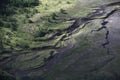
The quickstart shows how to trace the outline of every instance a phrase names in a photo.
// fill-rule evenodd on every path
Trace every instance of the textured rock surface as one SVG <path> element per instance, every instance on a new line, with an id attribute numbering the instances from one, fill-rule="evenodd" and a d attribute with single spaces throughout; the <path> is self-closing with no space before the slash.
<path id="1" fill-rule="evenodd" d="M 77 33 L 77 46 L 75 45 L 77 47 L 73 47 L 69 50 L 71 51 L 66 51 L 60 54 L 57 54 L 59 55 L 55 57 L 57 58 L 52 60 L 50 64 L 51 64 L 52 62 L 52 66 L 49 70 L 48 66 L 50 67 L 51 65 L 49 65 L 47 66 L 46 70 L 48 67 L 48 72 L 47 79 L 54 80 L 119 80 L 120 78 L 120 71 L 119 73 L 120 67 L 119 51 L 120 45 L 119 40 L 120 40 L 119 36 L 120 28 L 120 8 L 118 3 L 114 3 L 116 4 L 108 6 L 106 5 L 101 6 L 103 7 L 98 7 L 95 12 L 90 14 L 85 22 L 86 24 L 83 26 L 79 26 L 82 27 L 82 31 L 80 28 L 79 33 Z"/>
<path id="2" fill-rule="evenodd" d="M 36 61 L 40 61 L 40 59 L 39 52 L 35 51 L 37 52 L 22 55 L 23 51 L 19 52 L 22 54 L 11 56 L 10 58 L 2 59 L 0 65 L 1 69 L 5 70 L 17 77 L 21 80 L 120 80 L 120 57 L 119 53 L 120 51 L 120 42 L 119 44 L 120 39 L 119 34 L 120 36 L 120 4 L 119 0 L 88 0 L 90 1 L 84 0 L 79 0 L 77 4 L 79 7 L 79 4 L 81 8 L 85 6 L 86 8 L 90 8 L 93 10 L 85 17 L 77 18 L 70 27 L 64 30 L 65 32 L 70 34 L 71 39 L 69 39 L 65 41 L 68 46 L 67 48 L 56 49 L 58 50 L 58 54 L 55 55 L 55 57 L 46 62 L 47 63 L 43 66 L 36 66 L 37 64 L 28 68 L 28 65 L 35 63 Z M 30 56 L 35 57 L 31 59 L 19 60 L 23 55 Z M 70 44 L 74 41 L 72 40 L 73 39 L 77 42 L 74 44 Z M 17 66 L 12 65 L 13 63 L 17 64 Z M 25 66 L 21 65 L 27 64 Z M 18 66 L 22 66 L 20 67 L 16 67 Z M 33 54 L 38 53 L 35 55 Z"/>

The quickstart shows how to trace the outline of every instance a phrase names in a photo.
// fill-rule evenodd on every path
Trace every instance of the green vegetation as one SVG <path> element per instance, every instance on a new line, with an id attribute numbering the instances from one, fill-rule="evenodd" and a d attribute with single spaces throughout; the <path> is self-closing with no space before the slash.
<path id="1" fill-rule="evenodd" d="M 30 7 L 34 6 L 32 7 L 39 5 L 40 1 L 39 3 L 39 0 L 1 0 L 0 3 L 1 3 L 0 8 L 1 6 L 0 11 L 0 13 L 3 17 L 3 15 L 6 16 L 13 14 L 15 14 L 18 9 L 19 8 Z"/>
<path id="2" fill-rule="evenodd" d="M 109 80 L 109 74 L 104 70 L 112 71 L 116 71 L 114 75 L 120 73 L 118 70 L 120 60 L 118 56 L 115 60 L 114 58 L 115 63 L 110 63 L 114 56 L 113 54 L 109 54 L 109 49 L 106 45 L 104 49 L 102 45 L 107 39 L 104 38 L 109 38 L 109 33 L 104 30 L 101 33 L 102 30 L 98 31 L 92 33 L 92 30 L 96 30 L 101 29 L 101 24 L 104 24 L 102 19 L 96 19 L 94 18 L 100 18 L 103 13 L 100 12 L 104 12 L 106 16 L 106 11 L 112 10 L 106 7 L 104 11 L 98 8 L 95 8 L 98 12 L 93 11 L 94 7 L 88 8 L 89 6 L 93 6 L 91 2 L 87 5 L 85 0 L 81 0 L 85 5 L 84 7 L 83 4 L 79 5 L 78 0 L 1 0 L 0 11 L 0 69 L 1 67 L 0 74 L 0 80 L 16 80 L 11 74 L 15 75 L 18 80 L 26 80 L 26 78 L 32 80 L 41 79 L 42 76 L 46 80 L 102 80 L 104 79 Z M 120 52 L 119 45 L 115 47 L 114 46 L 110 46 L 116 50 L 112 52 Z M 78 28 L 74 30 L 79 22 L 81 22 L 85 23 Z M 90 17 L 92 12 L 95 13 L 91 16 L 98 15 L 95 17 L 91 17 L 95 20 L 88 19 L 87 16 Z M 105 66 L 106 64 L 111 65 L 115 65 L 113 66 Z M 87 23 L 86 20 L 90 20 Z M 112 33 L 111 35 L 110 37 L 112 37 Z"/>
<path id="3" fill-rule="evenodd" d="M 15 78 L 8 73 L 0 70 L 0 79 L 3 80 L 17 80 Z"/>
<path id="4" fill-rule="evenodd" d="M 2 5 L 3 6 L 7 5 L 21 7 L 27 7 L 34 6 L 39 4 L 39 0 L 1 0 L 0 2 Z"/>
<path id="5" fill-rule="evenodd" d="M 56 51 L 57 48 L 61 48 L 67 45 L 64 40 L 65 38 L 69 37 L 67 31 L 65 31 L 72 23 L 71 19 L 73 19 L 73 20 L 78 17 L 83 17 L 87 15 L 87 13 L 91 10 L 78 8 L 78 6 L 75 6 L 76 0 L 62 0 L 64 1 L 58 0 L 32 0 L 3 0 L 1 1 L 2 5 L 0 11 L 0 52 L 2 56 L 0 59 L 8 57 L 8 60 L 14 57 L 11 56 L 15 56 L 16 58 L 4 65 L 11 69 L 16 69 L 24 71 L 25 70 L 31 70 L 36 69 L 41 66 L 45 65 L 47 61 L 51 59 L 57 52 Z M 80 47 L 73 50 L 77 55 L 77 50 L 79 50 L 79 48 L 84 49 L 84 48 L 88 47 L 88 43 L 86 42 L 84 42 L 78 46 Z M 36 74 L 38 74 L 34 72 L 29 75 Z"/>
<path id="6" fill-rule="evenodd" d="M 7 48 L 16 49 L 29 48 L 29 47 L 34 44 L 28 44 L 31 43 L 35 43 L 34 40 L 39 38 L 39 40 L 44 38 L 45 39 L 49 38 L 51 36 L 47 36 L 49 32 L 49 35 L 53 35 L 57 30 L 61 29 L 61 30 L 66 28 L 69 27 L 70 23 L 62 23 L 63 19 L 64 20 L 70 19 L 70 16 L 67 14 L 66 9 L 73 5 L 75 1 L 70 1 L 68 2 L 67 0 L 65 1 L 51 1 L 49 4 L 49 0 L 44 1 L 41 0 L 38 2 L 38 0 L 24 0 L 22 3 L 21 0 L 9 0 L 7 1 L 1 1 L 3 9 L 1 8 L 0 15 L 1 13 L 0 17 L 1 17 L 0 22 L 1 30 L 2 28 L 4 33 L 4 37 L 5 37 L 6 35 L 7 39 L 6 38 L 4 39 L 8 42 L 6 44 L 5 42 L 1 42 L 1 46 L 1 48 L 3 44 L 5 49 Z M 41 3 L 37 6 L 38 5 L 34 5 L 34 3 Z M 61 5 L 65 5 L 61 7 L 60 7 Z M 1 38 L 1 41 L 2 41 L 3 38 Z M 48 8 L 48 10 L 45 9 Z M 32 6 L 27 6 L 30 5 Z M 35 7 L 30 7 L 33 6 Z M 4 8 L 5 6 L 5 10 Z M 1 34 L 3 34 L 2 32 Z M 54 7 L 55 6 L 57 7 Z M 6 11 L 3 11 L 4 10 Z M 9 42 L 9 45 L 8 43 Z"/>

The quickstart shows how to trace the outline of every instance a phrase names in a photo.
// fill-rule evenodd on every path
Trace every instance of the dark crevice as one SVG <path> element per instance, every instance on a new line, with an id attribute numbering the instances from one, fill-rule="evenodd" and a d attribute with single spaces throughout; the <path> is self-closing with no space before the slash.
<path id="1" fill-rule="evenodd" d="M 106 25 L 108 22 L 108 21 L 103 20 L 102 24 L 101 22 L 102 27 L 101 27 L 96 30 L 91 30 L 91 33 L 95 31 L 98 31 L 96 32 L 103 30 L 103 28 L 106 32 L 105 35 L 105 39 L 106 41 L 102 44 L 103 48 L 105 48 L 108 54 L 110 53 L 109 46 L 107 48 L 107 44 L 108 46 L 110 42 L 109 39 L 109 31 Z"/>
<path id="2" fill-rule="evenodd" d="M 62 30 L 58 30 L 53 34 L 54 35 L 50 37 L 47 39 L 42 41 L 48 41 L 53 40 L 57 37 L 55 36 L 60 36 L 65 33 L 66 35 L 67 33 L 69 37 L 77 28 L 77 32 L 79 29 L 79 31 L 84 28 L 85 28 L 88 23 L 90 23 L 91 20 L 94 20 L 98 18 L 96 18 L 94 17 L 100 16 L 104 14 L 105 14 L 104 8 L 103 7 L 101 8 L 96 10 L 96 12 L 90 13 L 87 17 L 83 18 L 78 18 L 72 19 L 70 20 L 75 20 L 73 24 L 67 28 Z M 113 10 L 104 17 L 98 19 L 100 19 L 102 19 L 101 27 L 96 30 L 92 30 L 91 33 L 95 31 L 97 32 L 103 30 L 105 30 L 105 41 L 102 45 L 101 43 L 101 46 L 106 49 L 107 53 L 110 54 L 111 52 L 109 46 L 110 43 L 109 36 L 110 33 L 109 30 L 106 25 L 109 23 L 109 22 L 104 19 L 107 19 L 108 18 L 118 10 L 119 9 L 115 9 Z M 55 47 L 68 36 L 65 35 L 61 37 L 56 43 L 56 44 L 48 46 L 36 47 L 29 49 L 32 51 L 38 51 L 52 49 L 57 49 L 61 47 Z M 45 58 L 43 59 L 45 64 L 43 64 L 43 65 L 36 68 L 32 68 L 32 67 L 26 70 L 20 72 L 23 73 L 25 72 L 25 73 L 33 71 L 42 69 L 45 65 L 46 67 L 46 64 L 53 59 L 55 55 L 52 53 L 49 54 L 51 55 L 47 58 Z M 89 72 L 95 71 L 100 69 L 110 62 L 115 58 L 113 57 L 105 61 L 103 65 L 101 67 L 97 68 L 95 68 Z M 20 55 L 22 55 L 20 54 L 18 55 L 12 55 L 14 56 L 10 57 L 10 60 L 7 62 L 5 63 L 10 63 L 11 61 L 15 61 L 16 58 Z M 117 5 L 115 4 L 120 4 L 120 2 L 115 2 L 117 3 L 112 3 L 106 6 Z M 9 58 L 2 58 L 4 59 L 0 60 L 0 61 L 5 60 L 4 61 Z M 30 60 L 35 60 L 33 59 L 40 57 L 38 56 L 37 56 L 32 59 Z M 17 50 L 16 52 L 18 52 Z"/>
<path id="3" fill-rule="evenodd" d="M 96 11 L 96 13 L 91 14 L 91 16 L 83 18 L 77 18 L 73 24 L 67 28 L 63 30 L 57 31 L 57 32 L 54 36 L 53 35 L 51 39 L 55 39 L 53 38 L 56 37 L 58 34 L 59 36 L 62 35 L 64 33 L 68 34 L 69 36 L 72 35 L 73 31 L 77 30 L 75 29 L 80 29 L 78 30 L 85 28 L 88 23 L 90 23 L 91 20 L 96 20 L 92 17 L 94 17 L 99 14 L 97 14 L 99 11 L 100 10 Z M 113 14 L 114 14 L 114 11 L 115 13 L 117 9 L 115 9 L 113 10 L 104 17 L 100 19 L 104 19 L 102 21 L 104 22 L 101 23 L 101 27 L 100 28 L 96 30 L 92 30 L 91 32 L 98 31 L 100 31 L 104 29 L 106 31 L 105 36 L 105 42 L 102 44 L 101 44 L 103 47 L 103 49 L 104 47 L 109 55 L 110 51 L 109 46 L 108 46 L 110 42 L 109 39 L 109 31 L 106 25 L 107 25 L 108 21 L 104 20 L 106 19 Z M 63 40 L 65 40 L 63 39 L 67 36 L 66 35 L 64 36 L 53 46 L 48 46 L 35 48 L 31 49 L 36 51 L 37 49 L 39 52 L 39 50 L 54 49 L 58 49 L 56 47 L 59 42 Z M 46 58 L 44 59 L 46 63 L 46 59 L 48 63 L 49 60 L 48 60 Z M 81 28 L 80 25 L 83 25 Z M 104 11 L 104 9 L 101 10 Z M 101 14 L 103 14 L 102 12 Z"/>
<path id="4" fill-rule="evenodd" d="M 110 31 L 106 30 L 106 35 L 105 33 L 106 38 L 105 36 L 106 42 L 102 44 L 102 45 L 105 49 L 107 44 L 108 45 L 110 43 L 109 38 L 109 32 Z"/>
<path id="5" fill-rule="evenodd" d="M 50 45 L 52 46 L 48 46 L 38 47 L 31 48 L 32 51 L 38 51 L 51 49 L 57 49 L 57 47 Z"/>
<path id="6" fill-rule="evenodd" d="M 91 30 L 91 33 L 95 31 L 100 31 L 104 29 L 106 31 L 105 35 L 105 39 L 106 41 L 102 44 L 103 48 L 105 48 L 108 54 L 110 53 L 109 45 L 110 43 L 109 38 L 109 34 L 110 34 L 109 30 L 106 25 L 110 22 L 106 21 L 107 17 L 108 18 L 115 13 L 118 9 L 115 9 L 113 10 L 107 14 L 106 15 L 105 17 L 100 18 L 98 19 L 103 19 L 101 25 L 101 27 L 96 30 Z"/>
<path id="7" fill-rule="evenodd" d="M 91 30 L 91 33 L 95 31 L 101 31 L 101 30 L 106 28 L 106 26 L 103 26 L 98 29 L 96 30 Z"/>
<path id="8" fill-rule="evenodd" d="M 58 30 L 53 36 L 46 40 L 48 41 L 54 39 L 56 36 L 60 36 L 64 33 L 69 35 L 70 36 L 74 30 L 80 27 L 80 25 L 84 24 L 84 27 L 83 25 L 81 29 L 83 29 L 89 22 L 88 21 L 92 19 L 86 18 L 77 18 L 73 24 L 67 28 L 63 30 Z M 61 36 L 61 38 L 55 45 L 51 46 L 49 46 L 37 47 L 30 49 L 34 51 L 39 50 L 37 51 L 41 50 L 52 49 L 56 49 L 57 44 L 61 41 L 63 41 L 66 36 L 65 34 L 62 38 Z"/>
<path id="9" fill-rule="evenodd" d="M 95 19 L 95 17 L 104 15 L 105 13 L 105 8 L 104 7 L 100 7 L 96 9 L 92 9 L 96 11 L 94 12 L 93 12 L 89 14 L 88 13 L 88 18 L 93 19 Z"/>
<path id="10" fill-rule="evenodd" d="M 37 51 L 44 50 L 53 49 L 57 49 L 61 47 L 55 47 L 62 41 L 63 41 L 66 36 L 67 35 L 63 35 L 54 45 L 47 46 L 37 47 L 31 48 L 32 51 Z"/>
<path id="11" fill-rule="evenodd" d="M 109 6 L 107 7 L 111 6 L 120 5 L 120 1 L 112 3 L 110 3 L 105 6 Z"/>
<path id="12" fill-rule="evenodd" d="M 86 17 L 81 18 L 77 18 L 73 19 L 75 20 L 73 24 L 67 28 L 62 30 L 57 30 L 55 34 L 49 38 L 45 40 L 42 41 L 49 41 L 55 39 L 56 36 L 59 36 L 63 34 L 64 33 L 70 35 L 68 36 L 73 35 L 71 34 L 75 31 L 76 32 L 75 30 L 79 28 L 79 30 L 84 28 L 85 26 L 86 28 L 86 26 L 89 22 L 90 21 L 95 19 L 91 17 L 96 16 L 97 16 L 99 11 L 98 9 L 95 13 L 91 13 L 91 16 L 90 14 Z M 64 40 L 65 36 L 64 36 L 53 46 L 47 46 L 35 48 L 32 48 L 32 50 L 39 50 L 52 49 L 53 48 L 54 49 L 57 44 L 61 41 Z M 79 25 L 83 25 L 80 29 L 79 27 L 81 26 Z M 102 10 L 103 10 L 103 9 L 102 8 Z M 102 12 L 102 14 L 103 14 L 103 13 Z M 103 26 L 103 28 L 104 28 L 104 27 Z M 78 30 L 77 30 L 77 31 L 78 31 Z"/>
<path id="13" fill-rule="evenodd" d="M 103 12 L 98 14 L 98 12 L 94 12 L 91 16 L 90 14 L 89 17 L 91 20 L 100 19 L 106 19 L 116 12 L 117 11 L 120 9 L 116 8 L 115 9 L 106 14 L 105 13 L 107 12 L 103 9 L 100 9 L 101 12 Z M 104 17 L 98 18 L 96 18 L 102 16 L 102 15 L 106 15 Z M 98 10 L 99 10 L 99 9 L 98 8 Z"/>
<path id="14" fill-rule="evenodd" d="M 119 9 L 115 9 L 113 10 L 104 17 L 101 19 L 105 19 L 109 17 L 117 11 Z"/>
<path id="15" fill-rule="evenodd" d="M 106 26 L 106 23 L 107 25 L 108 21 L 103 20 L 102 24 L 101 22 L 102 27 L 105 27 L 106 34 L 105 35 L 105 41 L 106 39 L 105 43 L 102 44 L 103 48 L 105 48 L 106 49 L 108 54 L 110 53 L 109 44 L 110 44 L 109 37 L 109 30 Z M 110 16 L 110 15 L 109 14 L 109 16 Z M 107 46 L 108 46 L 108 47 L 107 48 Z"/>

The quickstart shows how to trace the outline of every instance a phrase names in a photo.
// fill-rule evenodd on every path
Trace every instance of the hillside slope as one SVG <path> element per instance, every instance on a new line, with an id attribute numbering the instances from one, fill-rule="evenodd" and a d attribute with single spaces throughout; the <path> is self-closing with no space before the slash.
<path id="1" fill-rule="evenodd" d="M 0 55 L 0 73 L 1 71 L 0 77 L 6 80 L 5 76 L 12 80 L 16 79 L 17 80 L 119 80 L 120 78 L 120 61 L 119 56 L 120 46 L 119 42 L 120 26 L 119 28 L 120 22 L 120 0 L 94 0 L 88 1 L 84 0 L 75 0 L 71 1 L 67 0 L 62 1 L 60 0 L 51 0 L 53 1 L 45 0 L 40 0 L 39 5 L 23 7 L 11 6 L 14 8 L 9 8 L 16 12 L 10 15 L 5 15 L 1 14 L 1 18 L 0 23 L 2 24 L 0 28 L 1 32 L 0 39 L 1 37 L 1 42 L 0 46 L 1 50 Z M 1 74 L 4 73 L 5 75 Z M 7 5 L 10 6 L 12 5 Z"/>

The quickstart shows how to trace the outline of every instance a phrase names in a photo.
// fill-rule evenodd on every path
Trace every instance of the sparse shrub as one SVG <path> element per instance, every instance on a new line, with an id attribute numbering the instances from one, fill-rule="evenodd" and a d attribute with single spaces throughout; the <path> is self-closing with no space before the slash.
<path id="1" fill-rule="evenodd" d="M 48 8 L 46 7 L 43 9 L 48 10 Z"/>
<path id="2" fill-rule="evenodd" d="M 29 40 L 20 39 L 22 40 L 18 40 L 18 43 L 16 43 L 16 46 L 22 48 L 26 48 L 24 49 L 29 48 L 29 44 L 31 44 L 27 41 Z"/>
<path id="3" fill-rule="evenodd" d="M 26 18 L 30 18 L 31 16 L 32 15 L 26 14 Z"/>
<path id="4" fill-rule="evenodd" d="M 0 26 L 3 26 L 4 24 L 2 20 L 0 20 Z"/>
<path id="5" fill-rule="evenodd" d="M 41 29 L 41 28 L 36 32 L 35 37 L 43 37 L 47 34 L 48 30 L 46 29 Z"/>
<path id="6" fill-rule="evenodd" d="M 69 1 L 65 2 L 68 4 L 71 4 L 71 2 Z"/>
<path id="7" fill-rule="evenodd" d="M 2 28 L 0 28 L 0 51 L 2 51 L 4 47 L 3 44 L 4 31 L 3 32 Z"/>
<path id="8" fill-rule="evenodd" d="M 63 2 L 59 1 L 58 4 L 61 4 Z"/>
<path id="9" fill-rule="evenodd" d="M 55 13 L 52 14 L 52 19 L 56 20 L 56 16 L 57 17 L 59 16 Z"/>
<path id="10" fill-rule="evenodd" d="M 16 23 L 12 23 L 11 25 L 11 29 L 14 31 L 18 31 L 17 30 L 18 25 Z"/>
<path id="11" fill-rule="evenodd" d="M 46 35 L 46 32 L 44 31 L 40 31 L 38 35 L 40 37 L 42 37 Z"/>
<path id="12" fill-rule="evenodd" d="M 18 7 L 22 7 L 20 8 L 27 7 L 31 7 L 36 6 L 40 3 L 39 0 L 0 0 L 0 5 L 1 3 L 0 8 L 0 14 L 10 16 L 8 15 L 15 14 L 15 9 L 13 8 Z M 23 13 L 24 13 L 24 12 L 22 9 Z"/>
<path id="13" fill-rule="evenodd" d="M 29 23 L 35 23 L 33 21 L 29 19 L 28 22 Z"/>
<path id="14" fill-rule="evenodd" d="M 0 4 L 1 2 L 2 6 L 7 5 L 19 7 L 24 7 L 37 6 L 39 4 L 39 0 L 0 0 Z"/>
<path id="15" fill-rule="evenodd" d="M 1 7 L 0 10 L 0 14 L 4 16 L 8 16 L 12 14 L 15 14 L 15 12 L 13 8 L 11 7 L 12 8 L 6 7 Z"/>
<path id="16" fill-rule="evenodd" d="M 63 14 L 67 14 L 66 10 L 62 9 L 60 9 L 60 12 Z"/>

